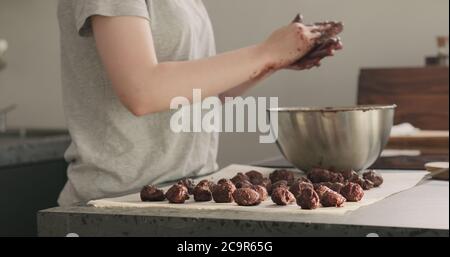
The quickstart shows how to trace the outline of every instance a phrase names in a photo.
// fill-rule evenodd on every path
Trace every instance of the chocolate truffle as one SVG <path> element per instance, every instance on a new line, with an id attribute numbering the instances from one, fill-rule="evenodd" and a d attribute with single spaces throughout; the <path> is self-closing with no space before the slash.
<path id="1" fill-rule="evenodd" d="M 188 192 L 190 195 L 193 194 L 193 191 L 195 187 L 195 185 L 192 179 L 190 179 L 186 178 L 181 180 L 176 183 L 184 186 L 188 189 Z"/>
<path id="2" fill-rule="evenodd" d="M 356 202 L 360 201 L 363 197 L 364 195 L 364 191 L 362 187 L 358 184 L 350 182 L 345 186 L 342 188 L 341 192 L 342 196 L 346 198 L 347 201 L 352 202 Z"/>
<path id="3" fill-rule="evenodd" d="M 364 183 L 364 179 L 362 179 L 361 177 L 357 176 L 354 176 L 356 177 L 353 177 L 349 180 L 347 181 L 350 182 L 355 183 L 361 185 L 361 187 Z"/>
<path id="4" fill-rule="evenodd" d="M 321 186 L 325 186 L 329 188 L 331 187 L 333 183 L 329 182 L 322 182 L 320 183 L 314 183 L 313 186 L 315 190 L 318 190 Z"/>
<path id="5" fill-rule="evenodd" d="M 261 202 L 266 200 L 268 197 L 268 193 L 267 189 L 263 186 L 259 185 L 255 185 L 251 188 L 254 190 L 260 195 L 260 200 Z"/>
<path id="6" fill-rule="evenodd" d="M 304 182 L 312 184 L 312 182 L 306 177 L 303 176 L 299 178 L 298 177 L 297 182 Z"/>
<path id="7" fill-rule="evenodd" d="M 207 180 L 206 179 L 201 181 L 197 184 L 197 186 L 199 185 L 203 185 L 201 186 L 207 185 L 211 191 L 212 189 L 215 185 L 215 183 L 213 181 Z"/>
<path id="8" fill-rule="evenodd" d="M 334 172 L 330 172 L 330 179 L 329 181 L 333 183 L 343 183 L 345 179 L 344 178 L 342 174 L 340 173 Z"/>
<path id="9" fill-rule="evenodd" d="M 354 183 L 355 183 L 359 185 L 364 189 L 362 190 L 369 190 L 373 188 L 374 188 L 374 183 L 371 181 L 367 179 L 363 179 L 359 177 L 358 179 L 353 179 L 352 181 L 348 181 Z"/>
<path id="10" fill-rule="evenodd" d="M 174 203 L 179 204 L 183 203 L 189 198 L 188 189 L 183 185 L 177 184 L 175 185 L 174 185 L 167 191 L 165 195 L 167 199 L 168 199 L 170 203 Z"/>
<path id="11" fill-rule="evenodd" d="M 233 196 L 236 203 L 241 206 L 253 206 L 258 205 L 261 203 L 260 194 L 256 191 L 250 188 L 241 188 L 234 191 Z"/>
<path id="12" fill-rule="evenodd" d="M 345 180 L 351 181 L 353 179 L 360 176 L 356 172 L 352 170 L 346 170 L 342 172 L 342 174 Z"/>
<path id="13" fill-rule="evenodd" d="M 235 184 L 235 185 L 237 189 L 242 188 L 252 188 L 253 186 L 253 185 L 250 181 L 246 180 L 242 181 L 240 181 Z"/>
<path id="14" fill-rule="evenodd" d="M 292 185 L 295 181 L 294 174 L 292 171 L 281 169 L 277 170 L 276 170 L 269 175 L 269 177 L 272 183 L 275 183 L 281 180 L 286 180 L 288 185 Z"/>
<path id="15" fill-rule="evenodd" d="M 295 200 L 295 198 L 293 194 L 285 187 L 278 187 L 274 189 L 271 195 L 271 198 L 272 200 L 275 204 L 283 206 L 286 205 L 293 203 Z"/>
<path id="16" fill-rule="evenodd" d="M 232 183 L 236 185 L 239 182 L 245 181 L 249 181 L 249 180 L 248 176 L 240 172 L 238 173 L 231 179 Z"/>
<path id="17" fill-rule="evenodd" d="M 321 186 L 325 186 L 334 191 L 338 193 L 340 193 L 340 190 L 346 185 L 342 183 L 341 183 L 321 182 L 323 183 L 318 183 L 314 184 L 314 189 L 316 190 Z"/>
<path id="18" fill-rule="evenodd" d="M 217 183 L 218 184 L 222 184 L 226 183 L 226 184 L 230 183 L 234 183 L 229 179 L 224 178 L 220 179 Z"/>
<path id="19" fill-rule="evenodd" d="M 289 188 L 288 183 L 288 182 L 284 180 L 279 180 L 281 181 L 278 181 L 274 183 L 272 183 L 271 189 L 272 193 L 274 189 L 275 190 L 277 188 L 282 187 L 287 189 Z"/>
<path id="20" fill-rule="evenodd" d="M 372 181 L 374 185 L 374 187 L 379 187 L 383 182 L 383 177 L 375 171 L 373 170 L 369 170 L 363 174 L 363 178 Z"/>
<path id="21" fill-rule="evenodd" d="M 261 173 L 257 171 L 253 170 L 246 173 L 245 174 L 248 178 L 250 182 L 254 185 L 261 185 L 263 182 L 264 177 L 262 173 Z"/>
<path id="22" fill-rule="evenodd" d="M 233 202 L 233 194 L 236 189 L 235 185 L 229 180 L 221 180 L 218 184 L 213 187 L 212 194 L 213 198 L 216 203 L 229 203 Z"/>
<path id="23" fill-rule="evenodd" d="M 314 184 L 314 188 L 320 199 L 321 199 L 328 190 L 332 190 L 330 189 L 326 186 L 323 185 L 319 183 L 318 184 Z"/>
<path id="24" fill-rule="evenodd" d="M 193 192 L 194 198 L 194 200 L 198 202 L 202 202 L 211 201 L 212 199 L 211 184 L 212 186 L 211 181 L 203 180 L 202 181 L 198 183 Z"/>
<path id="25" fill-rule="evenodd" d="M 342 195 L 336 192 L 325 186 L 320 186 L 315 190 L 318 195 L 320 199 L 322 206 L 327 207 L 341 207 L 344 203 L 346 200 Z"/>
<path id="26" fill-rule="evenodd" d="M 156 187 L 151 185 L 148 185 L 143 187 L 140 193 L 140 197 L 142 201 L 164 201 L 165 199 L 164 191 Z"/>
<path id="27" fill-rule="evenodd" d="M 264 186 L 269 194 L 271 194 L 272 188 L 272 184 L 270 179 L 268 178 L 264 178 L 261 184 L 261 186 Z"/>
<path id="28" fill-rule="evenodd" d="M 338 193 L 341 193 L 342 188 L 345 186 L 343 183 L 335 182 L 337 183 L 330 183 L 332 184 L 328 187 L 332 190 Z"/>
<path id="29" fill-rule="evenodd" d="M 313 185 L 310 183 L 303 182 L 299 181 L 297 181 L 291 186 L 290 186 L 289 190 L 296 198 L 304 188 L 308 187 L 314 190 Z"/>
<path id="30" fill-rule="evenodd" d="M 331 172 L 327 170 L 318 168 L 314 168 L 316 169 L 312 169 L 308 174 L 308 179 L 313 183 L 330 182 L 331 180 Z"/>
<path id="31" fill-rule="evenodd" d="M 364 189 L 362 190 L 369 190 L 373 188 L 374 187 L 374 183 L 371 181 L 367 179 L 365 179 L 361 184 L 357 183 Z"/>
<path id="32" fill-rule="evenodd" d="M 318 195 L 314 190 L 312 187 L 306 187 L 301 190 L 301 191 L 297 197 L 296 196 L 296 201 L 299 206 L 303 209 L 308 209 L 310 210 L 318 208 L 320 204 L 320 200 Z"/>

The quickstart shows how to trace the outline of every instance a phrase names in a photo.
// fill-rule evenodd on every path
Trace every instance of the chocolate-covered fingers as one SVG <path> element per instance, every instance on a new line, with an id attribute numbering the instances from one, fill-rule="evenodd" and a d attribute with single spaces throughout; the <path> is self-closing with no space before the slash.
<path id="1" fill-rule="evenodd" d="M 314 67 L 318 67 L 321 65 L 320 62 L 322 58 L 304 58 L 302 59 L 291 66 L 290 65 L 289 69 L 294 70 L 301 70 L 310 69 Z"/>
<path id="2" fill-rule="evenodd" d="M 303 23 L 303 17 L 300 13 L 298 14 L 297 15 L 292 22 L 293 23 Z"/>
<path id="3" fill-rule="evenodd" d="M 339 38 L 331 38 L 321 45 L 313 49 L 312 51 L 299 61 L 299 62 L 303 60 L 304 59 L 310 59 L 321 58 L 321 59 L 326 57 L 333 56 L 336 50 L 341 50 L 343 47 L 342 43 Z"/>
<path id="4" fill-rule="evenodd" d="M 317 40 L 317 44 L 321 44 L 325 43 L 328 39 L 336 37 L 343 31 L 344 27 L 342 22 L 337 22 L 331 21 L 333 22 L 329 22 L 315 23 L 312 32 L 318 32 L 322 33 L 322 36 Z"/>

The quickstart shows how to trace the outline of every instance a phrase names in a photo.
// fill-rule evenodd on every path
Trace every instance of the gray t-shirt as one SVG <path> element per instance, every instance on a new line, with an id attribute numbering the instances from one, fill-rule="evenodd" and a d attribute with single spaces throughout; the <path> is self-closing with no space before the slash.
<path id="1" fill-rule="evenodd" d="M 92 15 L 115 16 L 137 16 L 148 20 L 152 30 L 158 61 L 180 61 L 204 58 L 215 54 L 215 46 L 212 27 L 206 10 L 201 0 L 60 0 L 58 11 L 61 37 L 63 102 L 69 130 L 73 141 L 64 157 L 69 162 L 68 175 L 69 179 L 58 200 L 60 205 L 65 206 L 94 199 L 116 196 L 139 191 L 142 186 L 150 183 L 155 184 L 175 180 L 183 177 L 200 175 L 212 172 L 218 168 L 216 162 L 218 143 L 218 133 L 173 133 L 170 128 L 171 111 L 149 115 L 144 117 L 135 117 L 122 105 L 113 91 L 97 52 L 90 21 Z M 163 83 L 160 89 L 164 90 Z"/>

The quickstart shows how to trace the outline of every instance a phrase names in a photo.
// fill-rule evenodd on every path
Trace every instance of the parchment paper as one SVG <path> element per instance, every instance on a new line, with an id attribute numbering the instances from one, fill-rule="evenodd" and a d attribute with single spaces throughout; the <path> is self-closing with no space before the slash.
<path id="1" fill-rule="evenodd" d="M 208 210 L 239 211 L 253 212 L 260 215 L 263 213 L 271 213 L 310 214 L 308 215 L 321 214 L 342 215 L 349 211 L 353 211 L 363 206 L 367 206 L 392 195 L 411 188 L 418 184 L 427 173 L 426 171 L 411 171 L 389 170 L 377 170 L 384 176 L 384 182 L 382 186 L 365 192 L 363 200 L 357 203 L 345 202 L 344 207 L 336 208 L 335 207 L 327 208 L 321 207 L 315 210 L 303 210 L 295 204 L 288 206 L 277 206 L 269 199 L 262 203 L 258 206 L 246 207 L 239 206 L 234 203 L 229 203 L 219 204 L 212 201 L 208 202 L 198 203 L 193 200 L 193 197 L 184 204 L 171 204 L 166 201 L 162 202 L 142 202 L 138 193 L 121 197 L 104 199 L 90 201 L 88 205 L 101 208 L 115 207 L 132 208 L 157 208 L 162 209 L 166 208 L 175 209 L 182 211 L 187 209 L 194 210 Z M 258 170 L 266 176 L 275 169 L 238 165 L 231 165 L 214 174 L 196 179 L 195 183 L 205 178 L 216 182 L 222 178 L 230 178 L 238 172 L 246 172 L 252 170 Z M 171 186 L 167 186 L 161 188 L 166 190 Z M 305 174 L 298 172 L 298 177 Z"/>

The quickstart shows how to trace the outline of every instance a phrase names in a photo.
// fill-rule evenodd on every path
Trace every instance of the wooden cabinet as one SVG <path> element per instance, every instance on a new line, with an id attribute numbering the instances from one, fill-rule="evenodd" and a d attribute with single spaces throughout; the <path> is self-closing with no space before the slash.
<path id="1" fill-rule="evenodd" d="M 358 104 L 397 104 L 398 106 L 396 113 L 395 124 L 408 122 L 421 129 L 426 130 L 449 130 L 449 69 L 446 67 L 424 67 L 422 68 L 392 68 L 362 69 L 360 74 L 359 81 Z"/>

